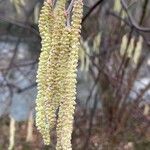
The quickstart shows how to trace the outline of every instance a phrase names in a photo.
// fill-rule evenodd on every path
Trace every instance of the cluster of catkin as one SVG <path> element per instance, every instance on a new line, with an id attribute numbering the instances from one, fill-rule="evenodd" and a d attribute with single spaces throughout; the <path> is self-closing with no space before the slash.
<path id="1" fill-rule="evenodd" d="M 143 37 L 141 36 L 138 37 L 138 39 L 135 39 L 135 37 L 132 37 L 130 41 L 127 40 L 129 40 L 128 37 L 128 36 L 129 35 L 125 34 L 122 39 L 120 50 L 121 57 L 122 56 L 126 55 L 124 56 L 131 58 L 135 64 L 139 64 L 137 63 L 139 62 L 142 50 L 143 42 Z M 128 46 L 128 41 L 129 43 L 129 44 Z"/>
<path id="2" fill-rule="evenodd" d="M 76 85 L 76 75 L 78 58 L 79 42 L 82 15 L 83 7 L 82 0 L 74 0 L 71 21 L 72 22 L 68 25 L 67 17 L 65 11 L 65 0 L 58 0 L 54 9 L 52 2 L 49 0 L 46 3 L 45 1 L 40 14 L 39 21 L 39 29 L 42 40 L 42 47 L 41 54 L 39 60 L 38 73 L 37 74 L 38 91 L 36 103 L 36 125 L 43 137 L 44 142 L 47 146 L 51 143 L 50 138 L 52 129 L 56 126 L 57 136 L 57 141 L 56 150 L 72 150 L 71 141 L 73 122 L 73 116 L 75 107 Z"/>

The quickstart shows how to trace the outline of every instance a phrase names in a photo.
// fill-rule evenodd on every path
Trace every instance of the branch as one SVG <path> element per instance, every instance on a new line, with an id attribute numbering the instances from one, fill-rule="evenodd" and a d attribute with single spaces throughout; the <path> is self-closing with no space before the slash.
<path id="1" fill-rule="evenodd" d="M 135 28 L 139 30 L 139 31 L 146 32 L 150 32 L 150 28 L 142 27 L 138 25 L 131 14 L 128 10 L 128 7 L 124 0 L 121 0 L 121 2 L 123 9 L 124 9 L 128 16 L 129 20 L 134 27 Z"/>
<path id="2" fill-rule="evenodd" d="M 36 85 L 37 87 L 37 83 L 34 83 L 22 89 L 18 89 L 17 93 L 22 93 L 26 91 L 35 87 Z"/>
<path id="3" fill-rule="evenodd" d="M 148 47 L 149 45 L 150 47 L 150 41 L 147 40 L 144 35 L 140 32 L 138 28 L 136 28 L 130 23 L 125 19 L 120 16 L 116 13 L 112 11 L 109 11 L 108 9 L 108 14 L 113 16 L 122 21 L 128 26 L 131 28 L 134 28 L 136 32 L 142 36 L 144 40 Z"/>
<path id="4" fill-rule="evenodd" d="M 23 23 L 15 20 L 12 21 L 11 19 L 7 19 L 5 18 L 0 14 L 0 21 L 5 22 L 16 25 L 17 26 L 27 29 L 30 31 L 34 32 L 37 36 L 40 36 L 38 31 L 33 27 L 31 26 L 33 25 L 31 25 L 26 22 Z"/>
<path id="5" fill-rule="evenodd" d="M 82 22 L 83 23 L 90 15 L 94 10 L 96 8 L 105 0 L 100 0 L 94 4 L 90 9 L 88 13 L 83 17 Z"/>

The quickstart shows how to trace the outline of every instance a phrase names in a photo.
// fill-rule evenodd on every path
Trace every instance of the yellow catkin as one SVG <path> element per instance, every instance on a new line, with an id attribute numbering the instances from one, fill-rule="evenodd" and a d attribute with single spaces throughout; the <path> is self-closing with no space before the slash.
<path id="1" fill-rule="evenodd" d="M 80 45 L 79 54 L 80 66 L 80 70 L 83 71 L 84 71 L 85 65 L 85 54 L 86 56 L 85 47 L 84 45 L 85 43 L 83 40 L 83 39 L 80 39 L 81 47 Z"/>
<path id="2" fill-rule="evenodd" d="M 80 46 L 79 39 L 80 35 L 81 21 L 83 8 L 83 4 L 81 0 L 76 0 L 74 4 L 72 20 L 71 26 L 70 45 L 71 50 L 69 55 L 68 64 L 66 67 L 67 72 L 66 79 L 64 82 L 65 88 L 65 93 L 62 100 L 59 108 L 57 130 L 58 135 L 57 140 L 57 150 L 71 150 L 72 148 L 71 143 L 71 139 L 73 127 L 73 116 L 75 107 L 76 87 L 76 75 L 78 58 L 79 44 Z"/>
<path id="3" fill-rule="evenodd" d="M 37 110 L 36 119 L 36 124 L 38 129 L 41 133 L 43 137 L 45 144 L 50 144 L 50 136 L 51 130 L 55 127 L 56 119 L 56 111 L 58 111 L 57 129 L 57 143 L 56 150 L 72 150 L 71 140 L 73 125 L 73 116 L 75 107 L 76 87 L 76 76 L 78 57 L 79 45 L 79 41 L 81 26 L 81 20 L 82 16 L 83 6 L 82 0 L 76 0 L 74 4 L 71 26 L 68 27 L 66 24 L 67 19 L 65 17 L 65 4 L 66 0 L 59 0 L 56 4 L 56 8 L 52 9 L 51 5 L 45 2 L 42 8 L 39 20 L 39 30 L 41 35 L 42 41 L 42 50 L 39 61 L 38 73 L 37 77 L 38 87 L 38 92 L 36 104 L 36 112 Z"/>
<path id="4" fill-rule="evenodd" d="M 127 47 L 128 41 L 128 36 L 125 34 L 122 38 L 120 50 L 120 55 L 123 56 Z"/>
<path id="5" fill-rule="evenodd" d="M 120 13 L 122 6 L 121 8 L 121 4 L 120 0 L 115 0 L 114 2 L 114 6 L 113 10 L 119 13 Z"/>
<path id="6" fill-rule="evenodd" d="M 138 64 L 142 51 L 143 41 L 143 37 L 141 36 L 140 35 L 136 46 L 135 51 L 133 58 L 134 63 L 137 64 Z"/>
<path id="7" fill-rule="evenodd" d="M 122 9 L 121 2 L 120 0 L 115 0 L 114 3 L 114 5 L 113 10 L 118 13 L 122 13 L 119 15 L 123 18 L 127 17 L 126 16 L 126 14 L 124 10 Z M 125 24 L 123 23 L 125 22 L 121 21 L 121 25 Z"/>
<path id="8" fill-rule="evenodd" d="M 130 58 L 132 55 L 132 53 L 134 49 L 134 41 L 135 41 L 134 37 L 131 38 L 128 49 L 126 51 L 128 40 L 128 39 L 127 35 L 124 35 L 122 39 L 122 41 L 120 51 L 121 56 L 125 56 L 124 55 L 126 52 L 126 56 Z"/>
<path id="9" fill-rule="evenodd" d="M 36 103 L 36 124 L 37 128 L 42 134 L 44 141 L 45 144 L 49 144 L 49 126 L 47 123 L 47 119 L 45 111 L 46 107 L 46 94 L 45 92 L 47 87 L 47 83 L 45 81 L 47 70 L 47 68 L 46 68 L 49 55 L 50 51 L 51 40 L 49 34 L 50 30 L 50 26 L 52 19 L 52 9 L 49 3 L 46 2 L 45 1 L 41 11 L 39 19 L 39 29 L 42 40 L 42 50 L 39 60 L 39 65 L 37 74 L 38 92 Z"/>
<path id="10" fill-rule="evenodd" d="M 141 55 L 143 40 L 143 39 L 140 35 L 138 40 L 137 43 L 137 44 L 134 51 L 135 38 L 133 37 L 131 38 L 128 49 L 127 48 L 127 53 L 126 50 L 126 48 L 128 41 L 127 35 L 124 35 L 122 39 L 122 41 L 120 51 L 121 57 L 122 55 L 123 57 L 126 51 L 126 58 L 127 57 L 131 58 L 135 64 L 138 64 L 139 59 Z"/>
<path id="11" fill-rule="evenodd" d="M 63 105 L 64 100 L 66 100 L 65 98 L 67 86 L 66 88 L 66 84 L 67 85 L 66 81 L 68 80 L 67 76 L 69 69 L 68 71 L 68 66 L 70 54 L 70 29 L 69 27 L 65 27 L 63 33 L 61 40 L 62 42 L 61 57 L 60 56 L 61 60 L 61 65 L 59 69 L 59 72 L 61 76 L 60 77 L 61 81 L 58 83 L 59 87 L 59 91 L 61 95 L 60 97 L 61 99 L 60 104 L 59 111 L 60 113 L 61 105 Z M 62 136 L 62 125 L 61 123 L 62 119 L 60 115 L 58 116 L 59 118 L 57 122 L 57 148 L 55 149 L 60 150 L 64 149 L 62 148 L 62 144 L 60 139 Z"/>
<path id="12" fill-rule="evenodd" d="M 60 91 L 59 82 L 61 82 L 61 75 L 59 71 L 59 69 L 61 66 L 62 61 L 61 58 L 61 44 L 60 39 L 63 33 L 63 29 L 65 26 L 65 16 L 64 11 L 65 5 L 64 0 L 60 0 L 57 4 L 55 9 L 53 13 L 54 13 L 54 17 L 55 19 L 53 23 L 52 39 L 51 48 L 51 55 L 49 55 L 48 65 L 47 72 L 47 84 L 48 82 L 47 91 L 47 99 L 46 103 L 47 115 L 49 126 L 49 130 L 51 131 L 55 125 L 56 119 L 56 112 L 59 106 L 60 102 L 61 95 Z"/>
<path id="13" fill-rule="evenodd" d="M 133 36 L 130 41 L 129 47 L 128 48 L 127 55 L 130 59 L 132 56 L 132 54 L 134 50 L 134 46 L 135 38 Z"/>

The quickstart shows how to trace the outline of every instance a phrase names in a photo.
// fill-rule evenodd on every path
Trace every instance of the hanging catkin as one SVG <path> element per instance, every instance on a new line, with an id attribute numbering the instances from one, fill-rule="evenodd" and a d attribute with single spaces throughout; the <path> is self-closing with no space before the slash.
<path id="1" fill-rule="evenodd" d="M 59 69 L 62 62 L 61 61 L 61 53 L 62 49 L 61 48 L 61 44 L 60 39 L 63 32 L 63 28 L 65 27 L 65 19 L 64 12 L 65 4 L 64 0 L 59 0 L 61 1 L 58 1 L 55 9 L 53 13 L 55 19 L 53 22 L 52 34 L 51 45 L 50 50 L 51 48 L 51 55 L 49 55 L 47 73 L 47 79 L 44 80 L 47 80 L 47 94 L 46 107 L 47 113 L 46 111 L 47 118 L 49 125 L 50 132 L 55 125 L 56 117 L 56 112 L 59 106 L 60 102 L 60 97 L 61 95 L 59 85 L 61 79 L 60 78 L 60 74 Z"/>
<path id="2" fill-rule="evenodd" d="M 64 96 L 61 103 L 59 110 L 59 116 L 57 128 L 58 138 L 57 138 L 58 143 L 57 148 L 59 150 L 71 150 L 71 140 L 73 121 L 73 117 L 75 106 L 76 85 L 76 75 L 78 58 L 79 44 L 80 29 L 81 27 L 82 9 L 83 5 L 81 0 L 77 0 L 79 1 L 75 1 L 73 11 L 72 21 L 71 26 L 70 45 L 71 50 L 70 53 L 68 61 L 67 70 L 67 74 L 65 82 L 65 91 Z"/>
<path id="3" fill-rule="evenodd" d="M 50 143 L 50 135 L 51 131 L 57 123 L 56 132 L 57 130 L 57 143 L 56 150 L 72 150 L 71 142 L 71 138 L 73 126 L 73 116 L 75 107 L 76 85 L 76 75 L 78 58 L 79 44 L 80 30 L 81 26 L 82 12 L 83 7 L 82 0 L 75 0 L 74 4 L 73 11 L 71 26 L 66 26 L 67 19 L 65 15 L 65 0 L 58 0 L 55 8 L 52 8 L 52 5 L 46 2 L 42 8 L 39 21 L 39 30 L 41 35 L 42 41 L 42 50 L 39 61 L 39 65 L 37 78 L 38 86 L 38 92 L 36 104 L 36 112 L 37 110 L 36 119 L 36 124 L 38 129 L 41 133 L 43 137 L 45 145 Z M 58 119 L 56 119 L 56 113 L 58 110 Z"/>
<path id="4" fill-rule="evenodd" d="M 46 102 L 46 96 L 47 82 L 44 80 L 46 80 L 47 70 L 47 64 L 50 52 L 51 41 L 50 34 L 50 28 L 52 23 L 51 21 L 53 20 L 52 13 L 52 8 L 50 4 L 46 2 L 44 2 L 44 6 L 43 6 L 40 14 L 39 23 L 39 29 L 42 40 L 42 47 L 41 52 L 42 50 L 39 60 L 39 64 L 37 76 L 38 89 L 38 93 L 36 103 L 36 124 L 38 129 L 42 134 L 45 145 L 50 143 L 49 138 L 50 140 L 49 131 L 49 126 L 47 123 L 47 119 L 45 111 L 46 107 L 47 109 Z"/>

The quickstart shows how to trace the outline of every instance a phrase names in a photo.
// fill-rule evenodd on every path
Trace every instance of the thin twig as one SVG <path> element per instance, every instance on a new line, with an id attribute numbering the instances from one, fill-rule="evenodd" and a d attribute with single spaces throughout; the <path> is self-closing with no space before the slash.
<path id="1" fill-rule="evenodd" d="M 96 8 L 105 0 L 100 0 L 94 4 L 86 15 L 83 17 L 82 22 L 82 23 L 85 22 L 85 21 L 95 9 Z"/>

